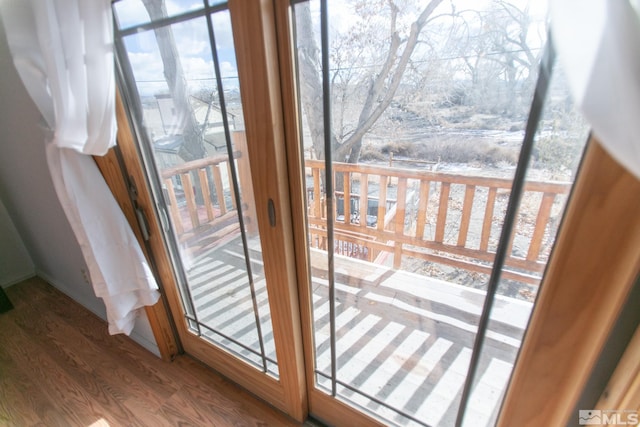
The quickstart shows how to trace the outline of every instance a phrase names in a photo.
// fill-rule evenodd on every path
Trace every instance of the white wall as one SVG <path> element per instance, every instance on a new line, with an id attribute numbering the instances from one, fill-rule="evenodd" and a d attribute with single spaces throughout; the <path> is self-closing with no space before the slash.
<path id="1" fill-rule="evenodd" d="M 0 286 L 7 287 L 35 275 L 35 267 L 32 260 L 19 235 L 1 199 L 0 200 Z"/>
<path id="2" fill-rule="evenodd" d="M 102 300 L 96 297 L 90 284 L 85 281 L 83 274 L 86 267 L 81 251 L 56 195 L 46 164 L 43 135 L 38 125 L 40 118 L 39 112 L 29 97 L 12 63 L 3 27 L 0 21 L 0 130 L 0 197 L 34 265 L 36 274 L 105 320 L 106 312 Z M 158 350 L 145 315 L 138 320 L 131 337 L 158 355 Z"/>

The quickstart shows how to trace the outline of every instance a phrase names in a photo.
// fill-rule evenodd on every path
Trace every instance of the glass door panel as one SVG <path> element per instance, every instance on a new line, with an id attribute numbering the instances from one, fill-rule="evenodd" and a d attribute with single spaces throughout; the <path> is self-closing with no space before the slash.
<path id="1" fill-rule="evenodd" d="M 508 263 L 503 269 L 494 305 L 491 310 L 487 330 L 491 337 L 483 342 L 479 355 L 476 372 L 462 426 L 491 425 L 496 421 L 498 407 L 504 396 L 540 286 L 540 280 L 551 254 L 560 224 L 588 137 L 588 127 L 580 113 L 568 99 L 568 88 L 562 67 L 557 62 L 550 80 L 550 99 L 545 103 L 540 122 L 541 129 L 536 136 L 533 146 L 534 153 L 533 164 L 527 172 L 526 178 L 529 187 L 522 196 L 507 258 L 519 263 L 523 259 L 537 263 L 539 271 L 531 281 L 515 280 L 511 275 Z M 510 331 L 504 330 L 505 325 L 516 326 Z M 541 186 L 538 191 L 532 190 L 533 186 Z"/>
<path id="2" fill-rule="evenodd" d="M 115 2 L 116 22 L 143 23 L 118 29 L 119 59 L 138 123 L 142 152 L 160 211 L 167 221 L 167 245 L 172 256 L 178 284 L 185 330 L 276 379 L 279 375 L 260 239 L 254 201 L 233 37 L 229 13 L 223 5 L 214 8 L 202 5 L 168 11 L 163 1 L 127 1 Z"/>
<path id="3" fill-rule="evenodd" d="M 292 1 L 300 104 L 306 187 L 307 234 L 310 256 L 313 354 L 314 378 L 309 381 L 311 402 L 317 416 L 335 423 L 335 408 L 344 403 L 386 424 L 437 426 L 467 425 L 492 425 L 496 420 L 587 136 L 586 123 L 573 111 L 567 87 L 557 69 L 550 84 L 542 118 L 534 118 L 543 98 L 532 107 L 540 63 L 546 48 L 546 5 L 543 1 L 527 7 L 516 1 L 487 2 L 473 6 L 465 2 L 347 2 Z M 521 160 L 522 141 L 536 141 L 522 192 L 512 196 L 516 171 L 527 167 Z M 488 293 L 498 252 L 505 256 L 496 292 Z M 513 215 L 515 225 L 503 239 L 506 215 Z M 489 321 L 478 339 L 481 319 L 489 313 Z M 324 402 L 335 397 L 336 406 L 313 404 L 314 399 Z M 538 126 L 525 132 L 529 120 Z M 327 22 L 322 36 L 322 11 Z"/>

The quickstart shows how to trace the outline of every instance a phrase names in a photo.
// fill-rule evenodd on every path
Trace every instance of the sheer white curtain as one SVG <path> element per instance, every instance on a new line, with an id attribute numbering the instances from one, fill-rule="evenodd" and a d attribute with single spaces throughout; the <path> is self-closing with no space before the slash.
<path id="1" fill-rule="evenodd" d="M 1 0 L 0 10 L 15 65 L 27 90 L 40 110 L 46 130 L 46 152 L 50 171 L 57 194 L 79 242 L 89 270 L 96 295 L 102 298 L 106 306 L 110 333 L 130 333 L 134 325 L 138 309 L 157 302 L 159 295 L 156 282 L 136 239 L 91 156 L 104 155 L 115 142 L 116 129 L 112 18 L 109 0 Z"/>
<path id="2" fill-rule="evenodd" d="M 574 97 L 604 148 L 619 162 L 640 180 L 640 0 L 550 0 L 552 33 Z"/>

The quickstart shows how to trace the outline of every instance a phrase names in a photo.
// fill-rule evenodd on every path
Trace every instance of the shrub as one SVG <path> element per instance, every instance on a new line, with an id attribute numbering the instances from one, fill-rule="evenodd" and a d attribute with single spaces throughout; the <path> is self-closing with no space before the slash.
<path id="1" fill-rule="evenodd" d="M 417 157 L 430 161 L 436 161 L 450 163 L 472 163 L 476 162 L 491 165 L 502 163 L 514 164 L 517 160 L 517 152 L 513 149 L 499 146 L 482 141 L 463 141 L 436 141 L 424 143 L 417 150 Z"/>
<path id="2" fill-rule="evenodd" d="M 380 149 L 376 147 L 371 144 L 363 144 L 360 155 L 360 161 L 381 161 L 387 159 L 389 155 L 385 156 Z"/>
<path id="3" fill-rule="evenodd" d="M 414 155 L 415 150 L 414 143 L 407 141 L 393 141 L 384 143 L 379 149 L 381 153 L 386 154 L 392 153 L 395 155 L 408 157 Z"/>
<path id="4" fill-rule="evenodd" d="M 538 139 L 534 147 L 534 156 L 539 165 L 556 172 L 565 170 L 569 170 L 573 175 L 577 169 L 584 144 L 581 139 L 568 137 L 562 137 L 558 135 L 552 135 Z"/>

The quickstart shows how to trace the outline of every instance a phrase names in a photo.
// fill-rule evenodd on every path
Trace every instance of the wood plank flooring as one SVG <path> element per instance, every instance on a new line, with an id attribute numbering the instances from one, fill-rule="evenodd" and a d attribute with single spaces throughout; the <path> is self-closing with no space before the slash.
<path id="1" fill-rule="evenodd" d="M 172 363 L 164 362 L 125 336 L 110 336 L 103 321 L 40 279 L 34 278 L 10 287 L 6 292 L 16 308 L 0 316 L 0 426 L 190 426 L 296 426 L 300 425 L 187 356 L 180 356 Z"/>

